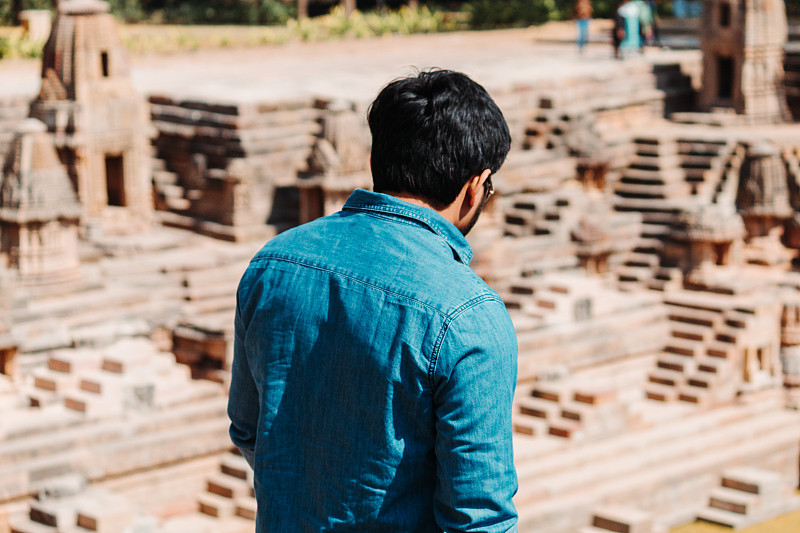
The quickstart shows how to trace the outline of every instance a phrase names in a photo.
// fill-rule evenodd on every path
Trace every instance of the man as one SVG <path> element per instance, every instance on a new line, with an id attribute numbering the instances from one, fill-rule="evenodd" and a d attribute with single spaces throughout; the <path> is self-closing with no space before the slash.
<path id="1" fill-rule="evenodd" d="M 516 512 L 511 499 L 518 488 L 512 455 L 511 405 L 516 379 L 517 347 L 513 327 L 501 299 L 467 266 L 473 253 L 465 238 L 492 192 L 491 175 L 502 165 L 511 144 L 505 118 L 483 88 L 461 73 L 437 70 L 395 81 L 383 89 L 368 112 L 373 141 L 371 163 L 375 192 L 356 190 L 340 212 L 278 235 L 256 254 L 241 281 L 237 296 L 235 348 L 229 404 L 232 439 L 254 468 L 258 507 L 256 532 L 497 532 L 516 531 Z"/>

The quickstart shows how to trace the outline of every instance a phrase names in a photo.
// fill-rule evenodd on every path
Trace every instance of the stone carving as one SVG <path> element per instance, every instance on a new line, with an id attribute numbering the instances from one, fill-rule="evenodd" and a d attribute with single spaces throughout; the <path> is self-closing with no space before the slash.
<path id="1" fill-rule="evenodd" d="M 681 266 L 693 284 L 703 285 L 703 275 L 715 266 L 728 266 L 741 264 L 741 250 L 745 229 L 741 216 L 729 205 L 711 204 L 681 213 L 676 226 L 672 229 L 671 238 L 688 244 L 689 252 Z"/>
<path id="2" fill-rule="evenodd" d="M 114 20 L 108 12 L 108 3 L 98 0 L 66 0 L 60 3 L 50 37 L 44 49 L 41 90 L 31 109 L 32 116 L 43 121 L 53 135 L 62 162 L 67 168 L 82 205 L 84 222 L 104 231 L 127 233 L 139 231 L 149 226 L 153 207 L 148 159 L 148 118 L 144 101 L 135 91 L 130 80 L 127 52 L 118 36 Z"/>
<path id="3" fill-rule="evenodd" d="M 712 128 L 663 122 L 664 112 L 686 108 L 694 95 L 689 74 L 701 72 L 699 56 L 651 66 L 648 54 L 641 60 L 529 83 L 498 77 L 490 90 L 505 114 L 514 140 L 508 161 L 493 179 L 497 190 L 469 238 L 476 255 L 470 266 L 493 285 L 511 313 L 521 350 L 512 423 L 518 439 L 520 531 L 575 532 L 589 526 L 648 531 L 689 519 L 686 509 L 699 509 L 732 464 L 779 472 L 737 472 L 732 478 L 768 488 L 770 504 L 731 523 L 765 518 L 764 512 L 798 505 L 779 485 L 797 486 L 799 422 L 791 408 L 800 408 L 800 276 L 797 268 L 800 245 L 800 137 L 796 126 Z M 256 512 L 251 473 L 241 456 L 229 454 L 224 392 L 231 362 L 236 285 L 251 256 L 272 233 L 336 210 L 354 187 L 369 186 L 369 141 L 364 102 L 340 89 L 327 96 L 228 101 L 226 94 L 201 99 L 174 91 L 148 95 L 154 128 L 153 153 L 130 152 L 152 167 L 160 225 L 150 232 L 111 234 L 151 207 L 132 201 L 143 187 L 135 176 L 120 189 L 113 179 L 115 151 L 147 125 L 133 120 L 138 109 L 103 2 L 64 0 L 45 56 L 41 90 L 32 110 L 48 124 L 27 121 L 28 100 L 0 101 L 0 155 L 9 154 L 0 187 L 0 375 L 0 424 L 0 464 L 0 533 L 8 510 L 15 533 L 40 532 L 73 526 L 79 511 L 113 533 L 128 527 L 127 505 L 94 492 L 100 483 L 139 503 L 150 519 L 136 531 L 251 531 Z M 733 102 L 716 101 L 703 116 L 715 124 L 779 120 L 764 92 L 740 113 Z M 74 473 L 87 479 L 87 492 L 47 491 Z M 731 19 L 772 4 L 736 3 Z M 83 273 L 81 290 L 56 295 L 77 272 Z M 88 500 L 109 502 L 108 510 L 83 505 Z M 42 491 L 28 512 L 20 502 Z"/>
<path id="4" fill-rule="evenodd" d="M 45 125 L 36 119 L 27 119 L 19 128 L 6 162 L 0 184 L 0 258 L 5 258 L 6 265 L 16 271 L 18 283 L 29 291 L 44 291 L 48 293 L 73 287 L 79 278 L 78 229 L 81 209 L 66 173 L 59 160 Z"/>
<path id="5" fill-rule="evenodd" d="M 787 19 L 783 0 L 711 0 L 705 2 L 700 35 L 703 54 L 703 83 L 699 98 L 700 110 L 727 109 L 744 116 L 752 123 L 782 122 L 789 118 L 783 88 L 784 66 L 784 47 L 787 36 Z"/>

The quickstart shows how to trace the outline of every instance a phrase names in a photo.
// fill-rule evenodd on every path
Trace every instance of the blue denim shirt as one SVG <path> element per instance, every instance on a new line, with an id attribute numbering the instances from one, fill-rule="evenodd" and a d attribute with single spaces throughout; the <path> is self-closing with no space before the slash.
<path id="1" fill-rule="evenodd" d="M 340 212 L 278 235 L 255 255 L 238 288 L 235 324 L 235 348 L 229 404 L 231 438 L 255 467 L 255 489 L 258 502 L 257 532 L 499 532 L 516 531 L 517 514 L 511 499 L 518 487 L 512 452 L 511 404 L 516 381 L 517 345 L 512 323 L 501 299 L 468 266 L 473 252 L 457 228 L 434 211 L 382 194 L 356 189 Z"/>

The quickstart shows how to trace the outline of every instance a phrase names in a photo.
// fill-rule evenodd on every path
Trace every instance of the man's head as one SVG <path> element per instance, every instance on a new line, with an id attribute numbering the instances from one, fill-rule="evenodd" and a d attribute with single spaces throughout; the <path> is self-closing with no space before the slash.
<path id="1" fill-rule="evenodd" d="M 402 193 L 423 199 L 434 207 L 443 208 L 451 205 L 472 178 L 480 177 L 481 190 L 486 190 L 485 181 L 500 168 L 510 148 L 510 134 L 502 113 L 483 87 L 461 73 L 445 70 L 432 70 L 392 82 L 382 90 L 370 108 L 368 119 L 372 137 L 371 165 L 374 187 L 377 192 Z"/>

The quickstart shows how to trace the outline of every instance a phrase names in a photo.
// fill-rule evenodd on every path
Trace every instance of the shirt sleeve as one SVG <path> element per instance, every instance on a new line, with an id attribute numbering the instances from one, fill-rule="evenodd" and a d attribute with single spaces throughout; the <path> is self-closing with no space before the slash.
<path id="1" fill-rule="evenodd" d="M 473 532 L 516 532 L 517 515 L 512 499 L 517 489 L 517 479 L 513 459 L 511 411 L 517 373 L 517 342 L 512 323 L 503 303 L 496 295 L 485 295 L 472 302 L 446 324 L 433 372 L 434 400 L 437 434 L 435 448 L 437 471 L 434 510 L 438 525 L 448 533 Z"/>
<path id="2" fill-rule="evenodd" d="M 229 433 L 232 441 L 239 449 L 250 466 L 254 469 L 257 428 L 260 409 L 259 397 L 257 388 L 251 372 L 244 341 L 245 324 L 243 322 L 238 303 L 237 304 L 235 323 L 234 354 L 231 372 L 231 380 L 228 403 L 228 415 L 231 421 Z"/>

